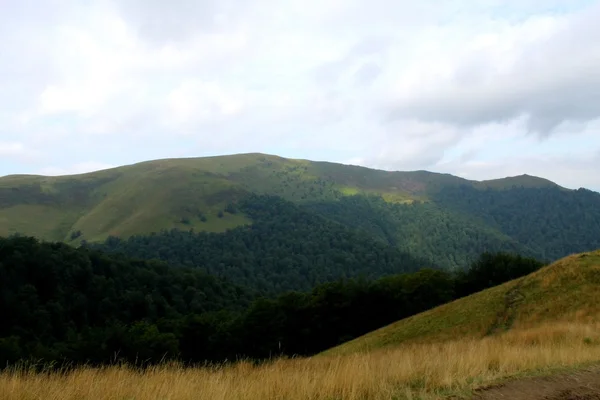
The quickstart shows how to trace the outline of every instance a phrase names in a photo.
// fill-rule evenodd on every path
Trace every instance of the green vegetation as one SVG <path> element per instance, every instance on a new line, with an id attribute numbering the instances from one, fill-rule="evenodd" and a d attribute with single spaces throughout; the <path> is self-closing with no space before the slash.
<path id="1" fill-rule="evenodd" d="M 521 187 L 502 190 L 480 190 L 467 186 L 445 187 L 435 197 L 436 203 L 449 210 L 478 219 L 482 223 L 512 238 L 532 250 L 535 255 L 542 258 L 555 259 L 571 254 L 595 249 L 599 247 L 600 211 L 600 197 L 598 193 L 583 189 L 567 191 L 558 187 L 528 188 Z"/>
<path id="2" fill-rule="evenodd" d="M 61 177 L 11 176 L 0 178 L 0 235 L 19 233 L 47 240 L 62 241 L 72 244 L 104 242 L 109 236 L 126 238 L 175 229 L 187 231 L 220 233 L 257 223 L 239 204 L 254 195 L 275 196 L 303 207 L 307 211 L 352 228 L 363 230 L 373 238 L 424 260 L 425 264 L 448 268 L 464 267 L 484 251 L 509 251 L 550 260 L 600 247 L 600 194 L 584 190 L 566 190 L 546 180 L 525 175 L 483 182 L 470 181 L 446 174 L 438 174 L 425 171 L 391 172 L 334 163 L 287 159 L 263 154 L 240 154 L 230 156 L 158 160 L 82 175 Z"/>
<path id="3" fill-rule="evenodd" d="M 123 240 L 116 237 L 109 237 L 103 244 L 89 244 L 90 247 L 112 253 L 119 252 L 131 257 L 162 260 L 172 265 L 181 265 L 198 267 L 209 273 L 257 290 L 263 293 L 278 293 L 288 290 L 309 290 L 318 284 L 342 278 L 351 278 L 361 276 L 372 279 L 391 274 L 415 271 L 424 267 L 433 267 L 428 262 L 400 251 L 395 247 L 374 239 L 368 234 L 322 218 L 278 197 L 252 195 L 239 203 L 238 207 L 255 222 L 251 225 L 233 229 L 221 234 L 202 232 L 172 230 L 146 236 L 142 235 Z"/>
<path id="4" fill-rule="evenodd" d="M 319 202 L 306 205 L 307 209 L 341 224 L 365 231 L 386 243 L 410 254 L 418 254 L 437 266 L 449 268 L 463 267 L 471 262 L 480 254 L 486 251 L 504 251 L 533 256 L 538 255 L 526 246 L 505 234 L 480 223 L 475 218 L 445 209 L 434 202 L 413 202 L 409 204 L 389 203 L 377 196 L 352 196 L 343 198 L 335 202 Z"/>
<path id="5" fill-rule="evenodd" d="M 0 238 L 0 314 L 4 318 L 0 330 L 0 364 L 5 365 L 22 359 L 78 363 L 104 364 L 116 360 L 153 363 L 175 358 L 185 362 L 222 361 L 248 357 L 259 360 L 278 355 L 306 355 L 315 354 L 384 325 L 481 289 L 538 269 L 542 264 L 534 260 L 505 254 L 485 255 L 468 270 L 458 274 L 428 269 L 409 274 L 393 275 L 376 280 L 354 279 L 324 283 L 307 292 L 292 291 L 269 297 L 258 297 L 253 288 L 242 288 L 206 274 L 195 268 L 173 267 L 157 261 L 140 261 L 85 248 L 76 249 L 65 244 L 41 242 L 29 237 Z"/>
<path id="6" fill-rule="evenodd" d="M 600 313 L 600 306 L 597 301 L 598 286 L 600 282 L 600 250 L 571 256 L 560 260 L 531 274 L 455 301 L 399 321 L 369 333 L 328 351 L 328 354 L 345 354 L 365 351 L 408 343 L 423 342 L 438 342 L 451 339 L 466 338 L 478 338 L 516 328 L 528 328 L 540 326 L 544 323 L 565 321 L 576 322 L 585 322 L 596 321 Z M 484 268 L 475 268 L 487 274 Z"/>
<path id="7" fill-rule="evenodd" d="M 248 291 L 217 279 L 196 269 L 170 267 L 164 263 L 132 260 L 117 256 L 107 256 L 99 252 L 73 248 L 63 243 L 41 243 L 30 237 L 15 237 L 10 239 L 0 239 L 0 314 L 2 318 L 0 329 L 0 361 L 3 365 L 27 357 L 57 360 L 64 358 L 76 362 L 91 359 L 107 359 L 116 346 L 126 351 L 131 348 L 155 355 L 161 352 L 173 351 L 173 335 L 159 333 L 156 324 L 192 313 L 244 308 L 253 297 Z"/>

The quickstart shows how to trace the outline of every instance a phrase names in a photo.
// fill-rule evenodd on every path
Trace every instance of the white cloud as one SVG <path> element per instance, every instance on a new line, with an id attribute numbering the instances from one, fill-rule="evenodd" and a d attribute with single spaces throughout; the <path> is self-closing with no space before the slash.
<path id="1" fill-rule="evenodd" d="M 9 156 L 20 155 L 24 153 L 25 152 L 25 148 L 23 144 L 14 142 L 4 143 L 0 142 L 0 155 L 5 156 Z"/>
<path id="2" fill-rule="evenodd" d="M 580 15 L 557 17 L 550 16 L 532 18 L 517 26 L 509 25 L 498 27 L 494 33 L 474 36 L 460 54 L 435 65 L 429 71 L 420 74 L 421 79 L 405 78 L 408 82 L 397 95 L 391 110 L 391 118 L 418 118 L 424 121 L 442 122 L 463 127 L 475 126 L 492 122 L 504 122 L 526 115 L 528 119 L 527 131 L 549 136 L 560 123 L 571 121 L 587 121 L 600 117 L 600 43 L 596 40 L 600 35 L 600 26 L 596 23 L 600 15 L 600 5 Z"/>
<path id="3" fill-rule="evenodd" d="M 221 87 L 216 82 L 203 82 L 199 80 L 191 80 L 183 82 L 176 88 L 172 92 L 167 95 L 168 116 L 167 125 L 172 125 L 176 131 L 180 126 L 178 125 L 189 121 L 198 123 L 215 118 L 226 117 L 232 116 L 240 112 L 244 106 L 242 97 L 244 93 L 229 93 Z"/>
<path id="4" fill-rule="evenodd" d="M 171 3 L 138 0 L 52 1 L 39 6 L 39 13 L 29 13 L 30 1 L 7 3 L 0 18 L 0 54 L 11 62 L 0 63 L 0 143 L 20 143 L 24 149 L 44 149 L 36 160 L 19 158 L 20 163 L 0 172 L 26 172 L 54 165 L 53 173 L 80 171 L 74 166 L 92 159 L 115 165 L 159 157 L 260 151 L 305 158 L 356 160 L 365 165 L 393 169 L 438 169 L 497 177 L 516 168 L 536 171 L 536 156 L 557 161 L 541 170 L 548 178 L 580 180 L 600 189 L 600 178 L 593 178 L 599 162 L 593 157 L 574 171 L 565 161 L 582 159 L 585 150 L 573 143 L 551 149 L 543 143 L 559 143 L 561 137 L 592 138 L 591 121 L 600 118 L 600 24 L 600 1 L 575 0 L 565 7 L 565 1 L 507 0 L 392 1 L 388 0 L 293 0 L 276 3 L 264 0 L 177 0 Z M 506 150 L 512 144 L 520 146 L 518 163 Z M 549 138 L 545 141 L 524 139 L 531 131 Z"/>
<path id="5" fill-rule="evenodd" d="M 34 160 L 39 157 L 39 152 L 34 149 L 26 147 L 26 145 L 20 142 L 4 142 L 0 141 L 0 157 L 6 159 L 13 159 L 26 161 L 30 161 Z"/>
<path id="6" fill-rule="evenodd" d="M 48 176 L 56 176 L 69 175 L 80 174 L 113 168 L 116 166 L 97 162 L 84 162 L 71 165 L 67 167 L 45 167 L 37 171 L 36 170 L 36 174 Z"/>

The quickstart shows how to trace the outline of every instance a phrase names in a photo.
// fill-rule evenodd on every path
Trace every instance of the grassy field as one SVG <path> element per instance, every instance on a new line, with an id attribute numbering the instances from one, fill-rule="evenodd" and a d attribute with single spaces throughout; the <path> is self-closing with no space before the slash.
<path id="1" fill-rule="evenodd" d="M 174 399 L 238 400 L 313 399 L 317 400 L 420 399 L 444 398 L 451 395 L 466 399 L 475 389 L 507 379 L 573 369 L 600 361 L 600 325 L 591 323 L 555 322 L 533 328 L 524 328 L 481 339 L 463 339 L 438 343 L 401 345 L 397 347 L 343 356 L 320 356 L 304 359 L 278 360 L 259 367 L 243 362 L 227 368 L 183 368 L 177 365 L 166 365 L 141 373 L 124 366 L 118 366 L 98 369 L 84 368 L 62 373 L 30 373 L 26 371 L 0 372 L 0 400 L 139 400 Z"/>
<path id="2" fill-rule="evenodd" d="M 382 195 L 388 201 L 401 203 L 427 199 L 429 193 L 447 185 L 470 184 L 480 187 L 510 186 L 514 183 L 532 186 L 553 184 L 538 178 L 512 178 L 490 183 L 469 181 L 447 174 L 437 174 L 424 171 L 404 172 L 390 172 L 334 163 L 289 159 L 263 154 L 254 153 L 215 157 L 157 160 L 80 175 L 51 177 L 25 175 L 0 177 L 0 235 L 7 235 L 17 232 L 38 237 L 42 239 L 76 243 L 82 239 L 93 241 L 104 240 L 108 235 L 127 236 L 175 228 L 218 232 L 251 222 L 246 216 L 225 214 L 225 218 L 218 218 L 219 211 L 249 192 L 276 195 L 295 202 L 333 200 L 341 196 L 365 193 Z M 81 231 L 83 236 L 71 241 L 71 233 Z"/>
<path id="3" fill-rule="evenodd" d="M 387 326 L 329 350 L 324 354 L 348 354 L 373 350 L 406 343 L 424 343 L 446 340 L 459 337 L 478 339 L 511 329 L 535 327 L 541 324 L 558 320 L 595 322 L 600 314 L 600 250 L 566 257 L 532 274 L 491 289 L 466 297 Z"/>

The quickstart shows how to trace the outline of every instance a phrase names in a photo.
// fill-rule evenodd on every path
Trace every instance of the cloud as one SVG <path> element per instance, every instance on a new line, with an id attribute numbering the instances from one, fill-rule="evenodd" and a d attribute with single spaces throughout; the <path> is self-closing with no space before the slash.
<path id="1" fill-rule="evenodd" d="M 253 2 L 242 0 L 175 0 L 168 3 L 158 0 L 123 0 L 115 3 L 120 14 L 134 30 L 138 34 L 155 45 L 175 44 L 183 42 L 199 34 L 227 31 L 229 24 L 239 22 L 239 18 L 246 13 L 250 12 Z"/>
<path id="2" fill-rule="evenodd" d="M 588 150 L 576 145 L 577 138 L 600 136 L 592 122 L 600 117 L 600 91 L 599 2 L 547 0 L 469 1 L 314 0 L 271 2 L 264 0 L 177 0 L 173 2 L 130 0 L 103 0 L 84 2 L 51 0 L 38 5 L 28 0 L 7 2 L 0 17 L 0 55 L 9 62 L 0 64 L 0 143 L 19 143 L 25 151 L 37 151 L 36 157 L 12 156 L 11 162 L 0 163 L 0 174 L 39 171 L 72 173 L 93 159 L 100 163 L 87 166 L 118 165 L 154 158 L 210 155 L 254 151 L 276 153 L 283 156 L 326 159 L 332 161 L 356 160 L 366 166 L 394 169 L 435 169 L 472 173 L 475 161 L 501 167 L 482 168 L 490 178 L 509 170 L 500 166 L 512 162 L 507 147 L 520 146 L 523 170 L 546 152 L 556 159 L 577 159 Z M 568 135 L 574 140 L 560 147 L 558 155 L 537 138 L 544 137 L 552 145 Z M 548 169 L 549 178 L 566 176 L 560 170 Z M 580 168 L 592 171 L 595 158 Z"/>
<path id="3" fill-rule="evenodd" d="M 4 142 L 0 141 L 0 157 L 4 158 L 8 158 L 27 161 L 36 159 L 39 155 L 39 152 L 33 149 L 26 147 L 23 143 L 17 142 Z"/>
<path id="4" fill-rule="evenodd" d="M 471 127 L 493 122 L 504 122 L 524 116 L 528 118 L 527 131 L 543 136 L 551 135 L 560 124 L 571 121 L 586 122 L 600 117 L 600 43 L 596 40 L 600 35 L 600 6 L 596 6 L 579 15 L 558 17 L 554 16 L 532 18 L 518 26 L 505 26 L 493 33 L 476 36 L 460 55 L 451 58 L 449 62 L 424 73 L 419 81 L 415 81 L 394 99 L 388 116 L 391 120 L 406 118 L 417 118 L 423 121 L 441 122 L 461 127 Z M 440 73 L 444 74 L 442 82 L 435 75 Z"/>
<path id="5" fill-rule="evenodd" d="M 116 166 L 97 162 L 85 162 L 71 165 L 67 167 L 45 167 L 36 172 L 36 174 L 48 176 L 58 176 L 80 174 L 113 168 Z"/>

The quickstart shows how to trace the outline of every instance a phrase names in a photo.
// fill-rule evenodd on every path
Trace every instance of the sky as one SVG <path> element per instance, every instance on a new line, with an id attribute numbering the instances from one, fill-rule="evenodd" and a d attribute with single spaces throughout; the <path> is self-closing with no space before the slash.
<path id="1" fill-rule="evenodd" d="M 339 162 L 389 170 L 431 170 L 479 180 L 527 174 L 548 178 L 566 187 L 600 189 L 600 102 L 600 1 L 564 0 L 185 0 L 160 1 L 156 0 L 0 0 L 0 175 L 27 173 L 54 175 L 81 173 L 153 159 L 258 152 L 293 158 Z"/>

